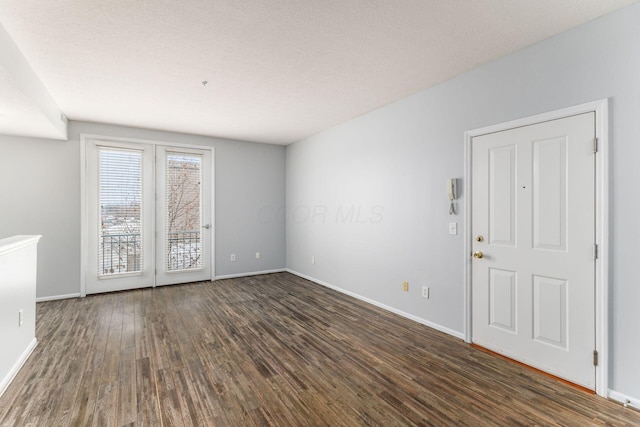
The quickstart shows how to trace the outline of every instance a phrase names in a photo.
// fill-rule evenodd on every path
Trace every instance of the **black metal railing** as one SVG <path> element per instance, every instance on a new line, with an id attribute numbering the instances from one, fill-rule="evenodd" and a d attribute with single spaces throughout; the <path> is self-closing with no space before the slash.
<path id="1" fill-rule="evenodd" d="M 167 267 L 168 271 L 202 268 L 202 260 L 201 256 L 202 252 L 201 238 L 201 234 L 199 230 L 191 230 L 187 231 L 176 231 L 168 232 L 167 249 Z"/>
<path id="2" fill-rule="evenodd" d="M 100 246 L 101 252 L 99 256 L 101 267 L 101 275 L 105 275 L 129 272 L 136 272 L 141 270 L 141 243 L 140 234 L 111 234 L 100 236 Z"/>

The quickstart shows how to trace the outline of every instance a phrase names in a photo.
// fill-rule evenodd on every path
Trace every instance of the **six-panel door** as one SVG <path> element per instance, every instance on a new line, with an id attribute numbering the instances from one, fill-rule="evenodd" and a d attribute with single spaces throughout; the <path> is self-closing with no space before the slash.
<path id="1" fill-rule="evenodd" d="M 595 369 L 593 363 L 593 352 L 595 348 L 595 263 L 593 251 L 595 239 L 595 160 L 593 150 L 595 114 L 587 113 L 570 117 L 475 137 L 472 142 L 472 220 L 473 252 L 482 252 L 482 258 L 474 258 L 472 264 L 472 328 L 473 342 L 591 389 L 595 389 Z"/>

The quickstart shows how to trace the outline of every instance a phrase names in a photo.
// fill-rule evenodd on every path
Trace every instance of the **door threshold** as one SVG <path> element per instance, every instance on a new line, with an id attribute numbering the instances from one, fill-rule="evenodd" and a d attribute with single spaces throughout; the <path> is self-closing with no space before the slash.
<path id="1" fill-rule="evenodd" d="M 510 362 L 514 363 L 527 369 L 543 375 L 550 378 L 577 389 L 589 394 L 595 395 L 596 394 L 595 390 L 590 389 L 554 375 L 547 372 L 521 362 L 481 346 L 471 342 L 470 346 L 475 349 L 497 357 Z"/>

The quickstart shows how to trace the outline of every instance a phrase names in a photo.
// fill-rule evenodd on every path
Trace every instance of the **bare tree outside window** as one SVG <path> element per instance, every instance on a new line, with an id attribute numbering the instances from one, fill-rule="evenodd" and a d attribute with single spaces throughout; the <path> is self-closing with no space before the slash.
<path id="1" fill-rule="evenodd" d="M 169 271 L 202 268 L 201 249 L 201 198 L 202 160 L 200 156 L 183 154 L 168 154 L 166 161 L 166 219 L 167 241 L 166 254 L 167 268 Z"/>

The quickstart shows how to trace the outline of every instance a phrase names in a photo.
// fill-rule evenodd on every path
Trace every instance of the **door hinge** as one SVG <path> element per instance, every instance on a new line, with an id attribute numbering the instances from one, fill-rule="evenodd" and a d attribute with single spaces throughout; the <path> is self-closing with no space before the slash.
<path id="1" fill-rule="evenodd" d="M 598 152 L 598 138 L 594 138 L 593 141 L 593 152 L 596 153 Z"/>
<path id="2" fill-rule="evenodd" d="M 593 246 L 593 257 L 594 259 L 598 259 L 598 246 L 599 245 L 595 244 Z"/>
<path id="3" fill-rule="evenodd" d="M 598 352 L 599 351 L 595 350 L 593 352 L 593 364 L 594 366 L 598 366 Z"/>

